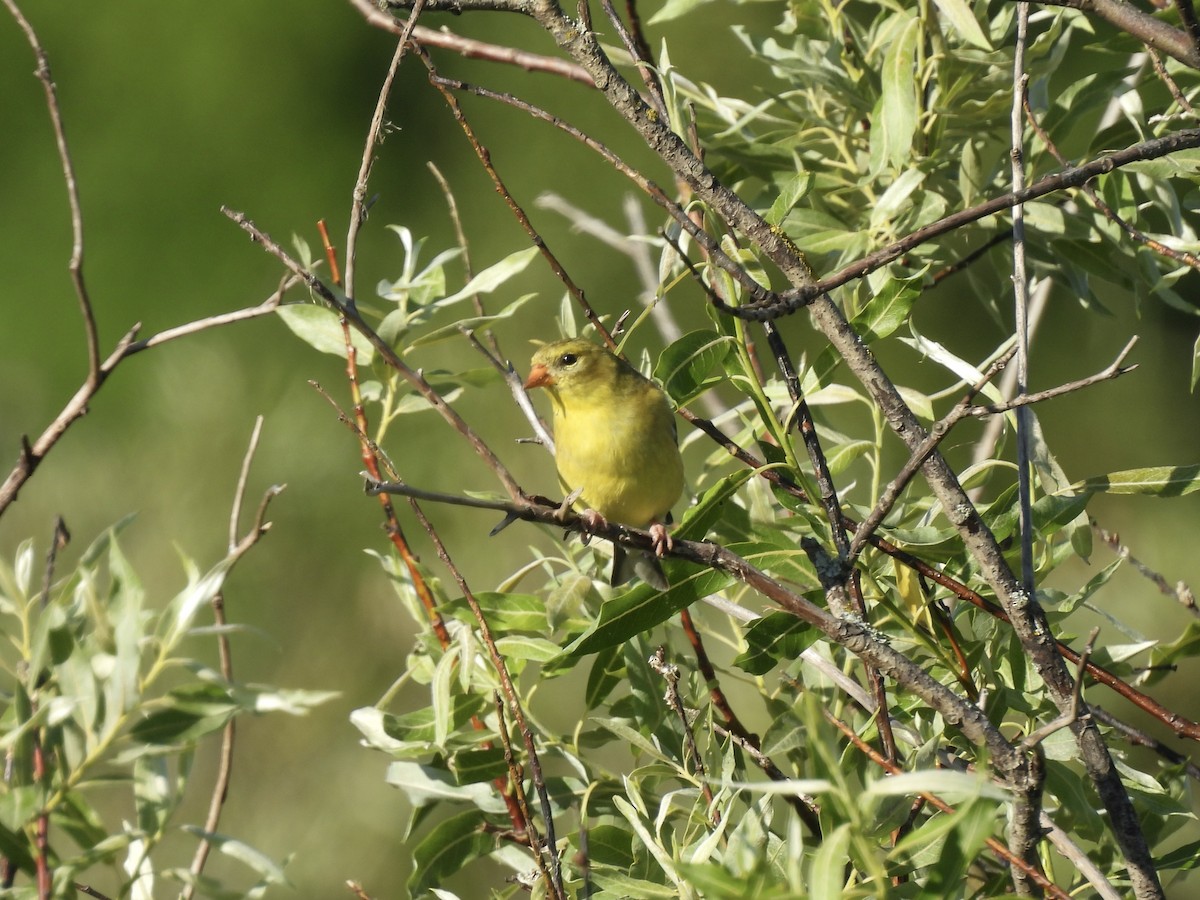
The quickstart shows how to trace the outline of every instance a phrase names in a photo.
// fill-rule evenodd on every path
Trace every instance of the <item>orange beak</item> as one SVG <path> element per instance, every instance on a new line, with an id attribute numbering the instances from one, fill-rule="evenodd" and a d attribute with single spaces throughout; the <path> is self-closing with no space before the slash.
<path id="1" fill-rule="evenodd" d="M 554 384 L 554 380 L 547 368 L 541 364 L 537 364 L 532 368 L 528 378 L 524 384 L 525 390 Z"/>

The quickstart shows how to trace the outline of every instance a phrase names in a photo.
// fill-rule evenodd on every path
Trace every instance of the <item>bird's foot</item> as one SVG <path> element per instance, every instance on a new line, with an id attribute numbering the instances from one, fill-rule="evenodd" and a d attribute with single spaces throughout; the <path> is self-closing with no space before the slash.
<path id="1" fill-rule="evenodd" d="M 667 528 L 663 523 L 651 523 L 648 530 L 651 538 L 653 551 L 657 557 L 661 558 L 668 552 L 673 549 L 673 540 Z"/>
<path id="2" fill-rule="evenodd" d="M 586 546 L 589 542 L 593 532 L 599 529 L 607 528 L 608 524 L 606 520 L 600 513 L 593 509 L 587 508 L 580 513 L 580 520 L 585 529 L 582 533 L 582 541 Z"/>

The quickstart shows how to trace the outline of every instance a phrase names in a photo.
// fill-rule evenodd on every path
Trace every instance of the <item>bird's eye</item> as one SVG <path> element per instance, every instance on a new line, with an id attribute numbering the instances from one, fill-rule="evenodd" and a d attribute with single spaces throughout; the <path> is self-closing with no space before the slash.
<path id="1" fill-rule="evenodd" d="M 567 367 L 573 366 L 578 360 L 577 354 L 567 353 L 561 356 L 559 360 L 560 364 Z"/>

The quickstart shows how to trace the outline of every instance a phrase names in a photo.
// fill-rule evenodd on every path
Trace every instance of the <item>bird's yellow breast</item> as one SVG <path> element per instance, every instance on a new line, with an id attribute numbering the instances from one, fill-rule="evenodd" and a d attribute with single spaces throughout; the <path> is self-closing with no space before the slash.
<path id="1" fill-rule="evenodd" d="M 581 503 L 611 520 L 639 528 L 664 519 L 683 491 L 683 469 L 676 442 L 673 414 L 664 395 L 655 385 L 639 377 L 626 376 L 614 384 L 594 385 L 582 396 L 554 397 L 554 426 L 557 449 L 557 470 L 568 490 L 582 489 Z"/>

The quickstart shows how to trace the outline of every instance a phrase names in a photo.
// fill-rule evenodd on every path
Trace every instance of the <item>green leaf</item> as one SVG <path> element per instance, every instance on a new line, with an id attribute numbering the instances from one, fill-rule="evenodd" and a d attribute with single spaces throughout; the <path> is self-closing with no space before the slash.
<path id="1" fill-rule="evenodd" d="M 920 31 L 920 24 L 915 16 L 904 12 L 896 14 L 897 27 L 893 28 L 882 70 L 882 92 L 874 110 L 873 120 L 876 124 L 870 134 L 872 171 L 878 173 L 888 166 L 898 169 L 903 168 L 908 161 L 917 127 L 917 103 L 916 52 Z"/>
<path id="2" fill-rule="evenodd" d="M 825 835 L 812 860 L 809 882 L 809 897 L 813 900 L 842 900 L 845 883 L 845 872 L 849 851 L 851 828 L 850 824 L 841 824 L 832 833 Z"/>
<path id="3" fill-rule="evenodd" d="M 1072 486 L 1071 490 L 1117 494 L 1137 494 L 1155 496 L 1183 496 L 1200 488 L 1200 465 L 1153 467 L 1125 470 L 1089 478 Z"/>
<path id="4" fill-rule="evenodd" d="M 1158 646 L 1151 651 L 1149 663 L 1152 670 L 1176 666 L 1180 661 L 1200 656 L 1200 622 L 1193 620 L 1187 624 L 1180 636 L 1174 641 L 1169 644 Z M 1161 676 L 1162 672 L 1151 672 Z"/>
<path id="5" fill-rule="evenodd" d="M 587 832 L 589 860 L 594 863 L 613 866 L 619 869 L 628 870 L 633 866 L 634 859 L 631 833 L 626 829 L 607 824 L 598 824 Z"/>
<path id="6" fill-rule="evenodd" d="M 597 652 L 589 674 L 584 694 L 586 709 L 590 710 L 594 709 L 607 700 L 614 689 L 622 682 L 625 671 L 624 658 L 618 643 Z"/>
<path id="7" fill-rule="evenodd" d="M 941 14 L 964 42 L 985 51 L 993 50 L 992 46 L 976 18 L 970 4 L 965 0 L 933 0 L 936 6 Z"/>
<path id="8" fill-rule="evenodd" d="M 654 369 L 654 376 L 661 384 L 676 405 L 682 407 L 712 386 L 725 380 L 719 373 L 720 368 L 734 349 L 733 338 L 706 330 L 698 330 L 685 335 L 663 351 Z"/>
<path id="9" fill-rule="evenodd" d="M 24 838 L 23 833 L 18 833 L 4 825 L 0 825 L 0 854 L 18 870 L 23 871 L 32 877 L 35 871 L 35 865 L 29 844 Z"/>
<path id="10" fill-rule="evenodd" d="M 648 20 L 647 24 L 656 25 L 681 17 L 695 9 L 714 1 L 712 0 L 667 0 L 663 7 Z"/>
<path id="11" fill-rule="evenodd" d="M 352 723 L 364 736 L 370 745 L 386 752 L 402 751 L 415 744 L 425 749 L 435 740 L 435 714 L 432 707 L 427 706 L 405 714 L 394 715 L 374 707 L 366 707 L 355 710 L 350 717 Z M 482 713 L 487 705 L 483 697 L 473 694 L 456 694 L 451 699 L 451 710 L 449 716 L 449 727 L 452 732 L 458 732 L 469 722 L 472 716 Z"/>
<path id="12" fill-rule="evenodd" d="M 459 785 L 486 782 L 507 775 L 508 769 L 503 748 L 498 746 L 488 748 L 471 748 L 458 751 L 452 754 L 447 761 Z"/>
<path id="13" fill-rule="evenodd" d="M 496 646 L 506 660 L 531 660 L 537 662 L 547 662 L 559 656 L 561 652 L 561 645 L 544 638 L 526 635 L 512 635 L 496 640 Z"/>
<path id="14" fill-rule="evenodd" d="M 166 648 L 171 649 L 190 627 L 201 606 L 210 602 L 213 596 L 221 589 L 225 576 L 233 562 L 233 558 L 227 556 L 201 577 L 194 570 L 190 573 L 188 586 L 173 599 L 164 614 L 167 625 L 167 632 L 164 642 Z"/>
<path id="15" fill-rule="evenodd" d="M 918 169 L 908 168 L 899 175 L 877 200 L 871 211 L 869 226 L 872 231 L 887 230 L 890 223 L 900 215 L 903 209 L 911 205 L 910 198 L 913 193 L 925 180 L 925 173 Z M 904 152 L 907 156 L 907 145 Z"/>
<path id="16" fill-rule="evenodd" d="M 223 854 L 244 864 L 261 877 L 267 879 L 268 883 L 283 885 L 288 883 L 282 867 L 265 854 L 242 841 L 218 833 L 208 832 L 192 826 L 184 826 L 185 830 L 204 839 L 219 849 Z"/>
<path id="17" fill-rule="evenodd" d="M 443 769 L 404 760 L 391 762 L 387 769 L 386 782 L 400 788 L 415 808 L 445 801 L 470 804 L 482 812 L 500 813 L 507 809 L 489 784 L 473 784 L 459 785 L 451 774 Z"/>
<path id="18" fill-rule="evenodd" d="M 874 781 L 865 792 L 865 796 L 888 796 L 933 793 L 950 802 L 984 797 L 999 802 L 1007 802 L 1010 798 L 1010 793 L 981 774 L 962 772 L 946 769 L 929 769 L 919 771 L 907 772 Z"/>
<path id="19" fill-rule="evenodd" d="M 436 301 L 438 306 L 445 306 L 474 295 L 490 293 L 526 268 L 539 253 L 539 249 L 535 246 L 517 251 L 475 275 L 461 290 L 454 294 Z"/>
<path id="20" fill-rule="evenodd" d="M 156 711 L 135 724 L 130 730 L 130 736 L 135 742 L 166 746 L 193 743 L 205 735 L 221 728 L 234 715 L 234 708 L 230 705 L 221 712 L 208 715 L 177 708 Z"/>
<path id="21" fill-rule="evenodd" d="M 413 871 L 408 882 L 409 895 L 416 897 L 437 886 L 474 860 L 486 856 L 496 848 L 496 838 L 483 830 L 487 822 L 479 810 L 469 810 L 439 823 L 413 849 Z"/>
<path id="22" fill-rule="evenodd" d="M 639 750 L 652 759 L 664 762 L 668 761 L 668 757 L 653 742 L 638 731 L 628 725 L 626 721 L 610 717 L 592 717 L 591 720 L 601 727 L 609 731 L 632 750 Z"/>
<path id="23" fill-rule="evenodd" d="M 629 876 L 623 873 L 608 871 L 596 871 L 590 874 L 596 885 L 604 889 L 603 896 L 619 898 L 638 898 L 638 900 L 677 900 L 680 896 L 679 888 Z"/>
<path id="24" fill-rule="evenodd" d="M 547 617 L 544 599 L 537 596 L 524 594 L 482 591 L 473 595 L 485 618 L 493 630 L 507 632 L 519 632 L 541 635 L 547 631 Z M 477 623 L 464 596 L 442 604 L 441 611 L 473 626 Z"/>
<path id="25" fill-rule="evenodd" d="M 815 641 L 819 634 L 817 630 L 794 615 L 784 612 L 772 612 L 752 623 L 744 635 L 748 648 L 733 660 L 733 664 L 752 675 L 763 675 L 781 661 L 791 661 L 797 659 L 802 652 Z"/>
<path id="26" fill-rule="evenodd" d="M 1200 381 L 1200 337 L 1199 335 L 1193 345 L 1192 356 L 1192 364 L 1190 384 L 1189 387 L 1194 392 L 1198 381 Z"/>
<path id="27" fill-rule="evenodd" d="M 913 306 L 921 294 L 921 275 L 908 279 L 889 278 L 882 289 L 878 291 L 854 319 L 852 323 L 864 342 L 868 344 L 892 333 L 907 321 Z"/>
<path id="28" fill-rule="evenodd" d="M 275 312 L 292 332 L 318 351 L 346 358 L 346 348 L 345 335 L 339 315 L 325 307 L 307 303 L 280 305 Z M 349 328 L 351 344 L 355 349 L 359 362 L 368 366 L 373 359 L 374 347 L 363 335 L 353 328 Z"/>
<path id="29" fill-rule="evenodd" d="M 709 594 L 718 592 L 733 583 L 733 577 L 717 570 L 705 569 L 684 578 L 679 577 L 684 566 L 668 559 L 663 564 L 671 587 L 663 593 L 648 585 L 638 585 L 604 604 L 597 622 L 588 630 L 562 651 L 566 656 L 579 656 L 593 653 L 624 642 L 657 626 L 685 607 Z"/>
<path id="30" fill-rule="evenodd" d="M 1200 867 L 1200 841 L 1195 841 L 1179 847 L 1155 859 L 1156 867 L 1163 870 L 1182 870 L 1187 871 Z"/>
<path id="31" fill-rule="evenodd" d="M 505 306 L 498 313 L 462 318 L 429 332 L 407 343 L 407 350 L 436 343 L 452 338 L 460 337 L 465 331 L 476 331 L 485 326 L 510 318 L 523 306 L 538 295 L 532 293 L 523 295 Z"/>
<path id="32" fill-rule="evenodd" d="M 780 189 L 772 205 L 764 217 L 768 224 L 774 226 L 781 224 L 792 209 L 808 192 L 813 182 L 813 177 L 811 173 L 804 171 L 798 171 Z"/>

